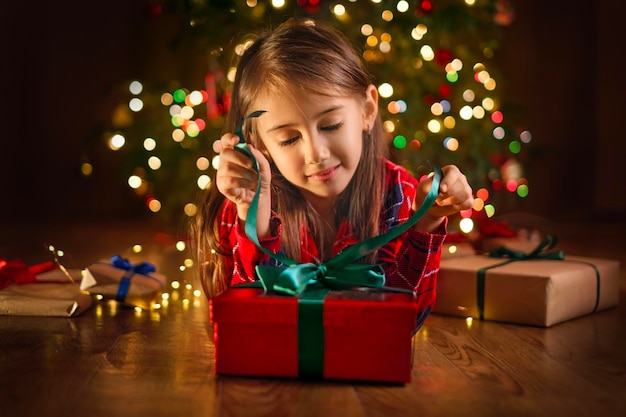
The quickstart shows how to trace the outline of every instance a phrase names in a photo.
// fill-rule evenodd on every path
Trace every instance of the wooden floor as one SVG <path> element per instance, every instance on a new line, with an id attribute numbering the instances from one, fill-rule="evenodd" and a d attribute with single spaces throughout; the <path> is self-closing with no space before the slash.
<path id="1" fill-rule="evenodd" d="M 548 329 L 475 320 L 470 323 L 460 318 L 432 315 L 414 339 L 414 360 L 412 382 L 406 385 L 336 382 L 305 382 L 295 380 L 217 377 L 213 373 L 213 346 L 205 299 L 191 293 L 200 288 L 190 272 L 178 269 L 187 254 L 174 249 L 175 236 L 159 234 L 155 226 L 120 225 L 116 223 L 5 227 L 0 236 L 0 257 L 21 258 L 30 264 L 48 259 L 43 243 L 51 243 L 67 252 L 64 261 L 68 267 L 86 267 L 91 262 L 117 254 L 153 262 L 169 278 L 191 286 L 176 290 L 168 286 L 169 302 L 159 310 L 138 312 L 111 302 L 99 301 L 89 310 L 77 318 L 55 318 L 0 316 L 0 413 L 3 417 L 130 416 L 385 416 L 604 416 L 626 416 L 626 265 L 624 233 L 613 225 L 541 225 L 560 234 L 561 245 L 571 254 L 620 259 L 621 302 L 618 307 L 557 325 Z M 130 249 L 133 244 L 142 244 L 143 252 L 134 255 Z"/>

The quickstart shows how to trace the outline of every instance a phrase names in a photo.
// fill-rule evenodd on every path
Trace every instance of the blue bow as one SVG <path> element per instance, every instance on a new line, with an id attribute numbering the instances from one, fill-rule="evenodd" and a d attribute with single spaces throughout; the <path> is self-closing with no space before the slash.
<path id="1" fill-rule="evenodd" d="M 136 273 L 142 275 L 146 275 L 150 273 L 156 272 L 156 267 L 152 264 L 144 261 L 138 264 L 131 264 L 127 258 L 123 258 L 119 255 L 114 255 L 111 259 L 113 266 L 119 269 L 122 269 L 127 271 L 121 279 L 115 299 L 120 302 L 124 302 L 129 290 L 131 277 Z"/>

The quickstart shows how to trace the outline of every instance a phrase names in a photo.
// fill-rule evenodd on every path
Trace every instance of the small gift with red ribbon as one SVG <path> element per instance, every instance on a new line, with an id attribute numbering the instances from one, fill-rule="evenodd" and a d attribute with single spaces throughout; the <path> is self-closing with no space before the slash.
<path id="1" fill-rule="evenodd" d="M 214 328 L 215 358 L 215 373 L 229 375 L 287 377 L 292 378 L 358 380 L 403 383 L 410 381 L 412 366 L 412 338 L 417 324 L 417 305 L 413 291 L 386 287 L 383 268 L 378 265 L 358 264 L 357 260 L 405 232 L 428 210 L 437 197 L 441 171 L 435 166 L 432 186 L 422 205 L 408 221 L 381 234 L 350 246 L 334 257 L 321 264 L 301 264 L 283 255 L 270 252 L 262 247 L 256 234 L 256 218 L 259 189 L 250 205 L 245 226 L 246 235 L 264 252 L 279 262 L 281 266 L 257 266 L 256 274 L 259 281 L 248 284 L 236 285 L 210 300 L 211 318 Z M 258 170 L 257 162 L 243 140 L 240 126 L 235 130 L 241 141 L 237 149 L 249 156 Z M 263 112 L 255 112 L 250 117 L 256 117 Z"/>
<path id="2" fill-rule="evenodd" d="M 8 259 L 0 258 L 0 315 L 38 316 L 74 317 L 79 315 L 92 305 L 92 296 L 80 290 L 81 271 L 77 269 L 66 269 L 51 261 L 28 266 L 20 259 Z"/>
<path id="3" fill-rule="evenodd" d="M 156 272 L 156 266 L 144 261 L 134 264 L 119 255 L 115 255 L 111 258 L 94 263 L 84 270 L 84 275 L 81 285 L 81 289 L 88 291 L 92 294 L 101 296 L 106 299 L 112 299 L 127 305 L 147 309 L 151 307 L 161 294 L 167 278 L 162 274 Z"/>
<path id="4" fill-rule="evenodd" d="M 619 262 L 615 260 L 566 255 L 561 251 L 553 250 L 557 242 L 555 237 L 548 235 L 531 251 L 525 252 L 504 246 L 492 250 L 487 254 L 441 260 L 437 289 L 437 300 L 433 313 L 496 321 L 547 327 L 578 317 L 616 306 L 619 300 Z"/>

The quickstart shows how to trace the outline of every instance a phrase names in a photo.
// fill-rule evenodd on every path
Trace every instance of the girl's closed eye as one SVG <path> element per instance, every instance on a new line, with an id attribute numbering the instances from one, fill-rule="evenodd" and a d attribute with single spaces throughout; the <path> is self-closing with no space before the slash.
<path id="1" fill-rule="evenodd" d="M 281 140 L 279 143 L 279 146 L 284 147 L 294 144 L 300 137 L 300 135 L 299 135 L 292 137 L 285 140 Z"/>
<path id="2" fill-rule="evenodd" d="M 343 126 L 343 122 L 339 122 L 339 123 L 331 125 L 321 127 L 320 130 L 329 132 L 338 130 Z"/>

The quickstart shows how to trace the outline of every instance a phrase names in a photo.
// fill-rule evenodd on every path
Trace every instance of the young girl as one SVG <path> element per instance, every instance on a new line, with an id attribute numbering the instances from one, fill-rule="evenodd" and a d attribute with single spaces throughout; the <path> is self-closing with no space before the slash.
<path id="1" fill-rule="evenodd" d="M 351 245 L 405 222 L 423 201 L 430 188 L 431 180 L 419 182 L 404 169 L 388 160 L 378 109 L 378 94 L 360 59 L 344 36 L 333 29 L 312 22 L 292 20 L 256 40 L 241 57 L 233 87 L 231 105 L 227 120 L 227 132 L 233 132 L 247 114 L 259 110 L 266 111 L 259 118 L 246 120 L 244 134 L 258 163 L 261 182 L 257 215 L 257 235 L 262 246 L 273 253 L 280 253 L 300 262 L 322 263 Z M 249 206 L 255 194 L 259 175 L 254 169 L 252 160 L 234 148 L 240 139 L 233 133 L 221 136 L 219 169 L 192 228 L 204 289 L 210 298 L 230 286 L 255 280 L 255 265 L 278 263 L 257 248 L 243 230 Z M 441 247 L 446 233 L 447 216 L 471 207 L 473 203 L 472 191 L 464 175 L 453 165 L 442 167 L 443 174 L 436 203 L 413 228 L 359 261 L 380 264 L 385 272 L 385 285 L 415 290 L 420 310 L 419 327 L 434 305 Z"/>

